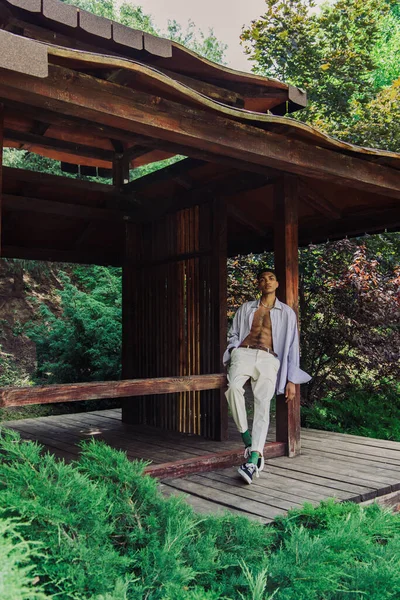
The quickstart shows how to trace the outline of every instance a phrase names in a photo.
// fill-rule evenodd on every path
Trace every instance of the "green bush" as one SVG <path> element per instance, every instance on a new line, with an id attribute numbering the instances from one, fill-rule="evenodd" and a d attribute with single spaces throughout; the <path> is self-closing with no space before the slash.
<path id="1" fill-rule="evenodd" d="M 46 596 L 40 587 L 35 586 L 35 566 L 33 561 L 38 558 L 37 547 L 36 549 L 25 541 L 22 536 L 22 528 L 18 528 L 16 522 L 8 519 L 2 519 L 0 522 L 0 596 L 1 600 L 45 600 Z"/>
<path id="2" fill-rule="evenodd" d="M 356 387 L 336 396 L 329 396 L 309 407 L 302 407 L 302 426 L 318 429 L 341 432 L 352 434 L 396 441 L 400 441 L 400 385 L 382 381 L 374 390 L 362 389 Z"/>
<path id="3" fill-rule="evenodd" d="M 40 308 L 40 319 L 26 325 L 26 333 L 36 343 L 38 364 L 38 378 L 40 383 L 69 383 L 99 380 L 112 380 L 120 378 L 121 358 L 122 320 L 121 277 L 114 270 L 103 267 L 91 267 L 85 279 L 83 272 L 79 274 L 86 291 L 75 286 L 67 275 L 60 273 L 64 286 L 60 292 L 62 315 L 53 314 L 44 303 Z"/>
<path id="4" fill-rule="evenodd" d="M 315 507 L 307 505 L 279 518 L 269 527 L 230 514 L 206 517 L 198 515 L 179 497 L 163 498 L 157 488 L 157 482 L 142 473 L 146 463 L 130 462 L 123 453 L 95 441 L 84 444 L 81 458 L 74 464 L 67 465 L 48 454 L 42 454 L 40 446 L 34 443 L 21 441 L 16 433 L 4 431 L 0 433 L 0 539 L 0 558 L 2 550 L 2 534 L 11 518 L 21 523 L 18 540 L 12 533 L 7 533 L 7 543 L 13 542 L 15 551 L 6 550 L 5 556 L 14 556 L 19 569 L 24 569 L 20 582 L 23 587 L 38 581 L 30 593 L 11 596 L 0 595 L 3 600 L 20 600 L 42 598 L 44 589 L 47 597 L 59 600 L 232 600 L 335 600 L 354 599 L 391 600 L 400 596 L 400 518 L 375 506 L 363 508 L 353 504 L 337 504 L 332 500 Z M 36 545 L 41 549 L 34 554 L 24 551 Z M 3 569 L 13 573 L 13 564 Z"/>

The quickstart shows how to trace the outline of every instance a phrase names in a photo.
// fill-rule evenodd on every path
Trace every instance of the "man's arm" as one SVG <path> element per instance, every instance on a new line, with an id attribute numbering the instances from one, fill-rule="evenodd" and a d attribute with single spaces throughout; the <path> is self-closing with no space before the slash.
<path id="1" fill-rule="evenodd" d="M 228 332 L 228 343 L 227 348 L 224 354 L 223 361 L 226 366 L 230 360 L 230 355 L 231 351 L 239 345 L 240 341 L 239 337 L 240 333 L 239 324 L 240 326 L 240 318 L 242 307 L 240 307 L 236 313 L 233 320 L 230 328 Z"/>
<path id="2" fill-rule="evenodd" d="M 300 369 L 300 358 L 299 337 L 297 323 L 297 319 L 295 313 L 293 312 L 291 320 L 292 331 L 291 332 L 291 338 L 288 356 L 288 381 L 285 390 L 285 394 L 286 402 L 290 402 L 294 400 L 296 392 L 296 387 L 294 385 L 308 382 L 311 378 L 308 374 Z"/>

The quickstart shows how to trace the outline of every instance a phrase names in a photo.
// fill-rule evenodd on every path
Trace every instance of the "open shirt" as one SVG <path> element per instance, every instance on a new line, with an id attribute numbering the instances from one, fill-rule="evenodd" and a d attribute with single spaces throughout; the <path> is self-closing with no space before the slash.
<path id="1" fill-rule="evenodd" d="M 277 375 L 276 394 L 284 394 L 287 381 L 297 384 L 306 383 L 312 378 L 306 372 L 300 369 L 299 339 L 296 314 L 291 308 L 276 298 L 274 306 L 270 311 L 270 315 L 272 327 L 273 350 L 278 356 L 280 367 Z M 238 347 L 249 334 L 252 326 L 254 315 L 260 305 L 260 300 L 254 300 L 243 304 L 235 314 L 231 327 L 228 333 L 228 345 L 223 358 L 224 365 L 229 364 L 231 350 Z"/>

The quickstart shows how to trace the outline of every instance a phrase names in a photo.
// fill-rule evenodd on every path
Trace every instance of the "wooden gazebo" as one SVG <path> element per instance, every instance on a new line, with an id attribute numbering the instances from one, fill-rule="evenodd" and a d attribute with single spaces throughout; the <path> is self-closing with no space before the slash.
<path id="1" fill-rule="evenodd" d="M 297 309 L 298 245 L 400 227 L 400 156 L 392 153 L 361 148 L 337 141 L 289 117 L 290 113 L 304 107 L 307 99 L 302 91 L 278 81 L 242 73 L 209 62 L 173 42 L 136 31 L 55 0 L 0 0 L 0 146 L 21 148 L 62 161 L 65 171 L 104 175 L 112 172 L 113 185 L 105 185 L 0 166 L 1 257 L 116 265 L 123 266 L 123 381 L 0 390 L 0 407 L 110 397 L 124 397 L 123 420 L 129 423 L 144 423 L 221 440 L 228 434 L 226 404 L 222 394 L 225 383 L 221 360 L 226 338 L 226 258 L 235 254 L 273 250 L 280 281 L 280 299 Z M 281 397 L 277 402 L 277 443 L 270 448 L 274 455 L 297 455 L 300 447 L 299 398 L 288 407 Z M 144 177 L 129 181 L 132 168 L 177 155 L 188 157 Z"/>

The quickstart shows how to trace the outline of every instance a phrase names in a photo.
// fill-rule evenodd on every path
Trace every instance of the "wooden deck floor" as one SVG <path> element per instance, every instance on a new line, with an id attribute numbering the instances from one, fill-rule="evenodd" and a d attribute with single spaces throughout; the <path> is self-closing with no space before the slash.
<path id="1" fill-rule="evenodd" d="M 235 467 L 193 474 L 185 477 L 161 479 L 160 487 L 165 495 L 181 493 L 187 494 L 187 500 L 198 512 L 216 512 L 225 510 L 246 515 L 266 523 L 293 507 L 299 507 L 305 502 L 317 503 L 324 499 L 333 497 L 340 501 L 347 500 L 362 502 L 400 490 L 400 443 L 322 431 L 302 429 L 302 455 L 294 459 L 283 457 L 267 459 L 264 472 L 250 487 L 239 479 Z M 232 423 L 229 441 L 218 443 L 192 436 L 160 431 L 155 428 L 125 425 L 120 421 L 120 409 L 5 422 L 0 425 L 16 429 L 23 438 L 37 440 L 57 456 L 68 461 L 78 458 L 79 450 L 77 444 L 80 440 L 94 437 L 105 441 L 114 447 L 124 450 L 130 459 L 144 458 L 156 465 L 201 457 L 242 448 L 240 437 Z M 271 428 L 269 439 L 273 440 L 274 432 Z"/>

